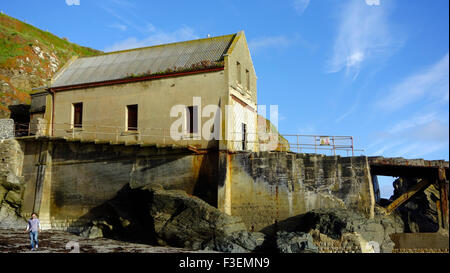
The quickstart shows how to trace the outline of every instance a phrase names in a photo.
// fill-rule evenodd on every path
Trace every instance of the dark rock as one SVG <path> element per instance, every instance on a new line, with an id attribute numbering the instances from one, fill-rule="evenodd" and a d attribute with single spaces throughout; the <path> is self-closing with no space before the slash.
<path id="1" fill-rule="evenodd" d="M 400 218 L 395 215 L 387 216 L 382 214 L 382 209 L 376 207 L 376 213 L 374 219 L 369 219 L 363 214 L 359 212 L 351 210 L 335 208 L 323 209 L 314 210 L 304 214 L 295 216 L 279 222 L 262 230 L 262 232 L 269 236 L 276 236 L 277 231 L 294 232 L 299 232 L 308 233 L 314 230 L 326 235 L 335 240 L 340 240 L 344 234 L 354 233 L 360 235 L 366 242 L 373 241 L 379 244 L 381 252 L 391 252 L 394 245 L 389 235 L 393 233 L 398 233 L 403 232 L 403 224 Z"/>
<path id="2" fill-rule="evenodd" d="M 91 225 L 85 227 L 84 229 L 79 235 L 84 238 L 94 239 L 97 238 L 102 238 L 105 236 L 102 234 L 107 234 L 112 232 L 113 226 L 109 224 L 104 220 L 94 220 Z"/>
<path id="3" fill-rule="evenodd" d="M 22 198 L 22 193 L 24 189 L 24 181 L 23 177 L 19 175 L 21 171 L 21 166 L 23 158 L 23 153 L 20 145 L 15 139 L 9 139 L 1 141 L 0 145 L 0 158 L 2 159 L 0 162 L 0 228 L 24 229 L 26 225 L 25 219 L 21 216 Z"/>
<path id="4" fill-rule="evenodd" d="M 213 207 L 197 197 L 188 195 L 186 192 L 175 190 L 153 190 L 153 198 L 150 210 L 150 215 L 154 222 L 154 228 L 159 244 L 196 249 L 201 249 L 203 241 L 208 241 L 214 238 L 222 237 L 226 237 L 234 232 L 242 231 L 246 231 L 245 225 L 240 218 L 228 215 Z"/>
<path id="5" fill-rule="evenodd" d="M 284 253 L 318 253 L 318 247 L 314 244 L 312 236 L 308 233 L 298 232 L 290 232 L 280 231 L 276 233 L 276 242 L 279 252 Z"/>
<path id="6" fill-rule="evenodd" d="M 85 217 L 74 224 L 74 231 L 76 226 L 83 226 L 75 232 L 85 237 L 103 237 L 133 242 L 137 242 L 187 248 L 195 250 L 206 249 L 236 252 L 250 252 L 262 243 L 264 235 L 246 232 L 246 227 L 240 218 L 228 215 L 198 198 L 190 195 L 183 191 L 175 190 L 164 190 L 160 188 L 141 188 L 131 189 L 128 184 L 118 194 L 115 198 L 92 210 Z"/>
<path id="7" fill-rule="evenodd" d="M 258 251 L 258 250 L 263 244 L 265 240 L 265 234 L 257 232 L 237 231 L 225 236 L 214 238 L 203 245 L 203 250 L 211 250 L 223 252 L 234 253 L 245 253 Z"/>

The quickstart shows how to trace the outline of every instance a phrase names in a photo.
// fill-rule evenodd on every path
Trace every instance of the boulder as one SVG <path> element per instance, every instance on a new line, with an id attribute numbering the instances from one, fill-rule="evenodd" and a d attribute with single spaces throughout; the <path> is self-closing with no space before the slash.
<path id="1" fill-rule="evenodd" d="M 204 250 L 211 250 L 230 253 L 244 253 L 257 252 L 262 246 L 265 241 L 265 236 L 263 233 L 257 232 L 237 231 L 232 233 L 225 236 L 214 238 L 204 244 L 202 248 Z"/>
<path id="2" fill-rule="evenodd" d="M 18 208 L 21 206 L 22 200 L 20 192 L 13 191 L 9 191 L 6 195 L 4 199 L 10 206 L 14 208 Z"/>
<path id="3" fill-rule="evenodd" d="M 153 197 L 150 209 L 150 215 L 153 219 L 156 236 L 159 244 L 166 245 L 189 248 L 196 250 L 202 248 L 203 242 L 211 240 L 215 238 L 226 237 L 234 232 L 246 231 L 246 226 L 240 218 L 227 215 L 199 198 L 187 194 L 186 192 L 178 190 L 165 190 L 159 189 L 153 191 Z"/>
<path id="4" fill-rule="evenodd" d="M 278 251 L 282 253 L 318 253 L 318 247 L 313 243 L 313 238 L 310 233 L 296 232 L 290 232 L 280 231 L 276 233 L 276 243 Z"/>
<path id="5" fill-rule="evenodd" d="M 393 214 L 389 216 L 384 215 L 382 209 L 377 207 L 375 211 L 375 218 L 369 219 L 363 214 L 357 211 L 337 208 L 320 209 L 311 211 L 304 214 L 295 216 L 279 222 L 262 230 L 266 235 L 273 236 L 279 231 L 292 232 L 300 232 L 309 233 L 313 230 L 325 235 L 331 239 L 337 241 L 341 241 L 346 234 L 353 234 L 361 237 L 357 239 L 359 245 L 365 247 L 367 243 L 371 244 L 375 244 L 379 246 L 381 252 L 392 252 L 394 245 L 389 235 L 395 233 L 399 233 L 403 232 L 403 223 L 398 215 Z"/>
<path id="6" fill-rule="evenodd" d="M 80 229 L 72 230 L 86 238 L 103 237 L 127 241 L 187 248 L 194 250 L 206 249 L 230 252 L 251 252 L 264 242 L 264 235 L 260 233 L 253 233 L 247 232 L 246 226 L 240 218 L 228 215 L 197 197 L 188 194 L 180 190 L 165 190 L 160 187 L 144 187 L 132 189 L 128 184 L 115 197 L 99 207 L 95 208 L 77 223 L 73 227 L 84 226 Z"/>
<path id="7" fill-rule="evenodd" d="M 22 204 L 22 193 L 24 189 L 24 179 L 20 175 L 23 157 L 23 155 L 20 144 L 15 139 L 9 139 L 0 141 L 0 159 L 1 157 L 0 166 L 0 228 L 24 229 L 26 225 L 26 220 L 20 215 Z"/>
<path id="8" fill-rule="evenodd" d="M 100 238 L 104 237 L 104 233 L 110 233 L 114 227 L 108 223 L 104 220 L 94 220 L 91 225 L 85 227 L 83 231 L 79 234 L 82 237 L 91 239 Z"/>
<path id="9" fill-rule="evenodd" d="M 17 214 L 16 210 L 7 205 L 1 204 L 0 205 L 0 229 L 21 229 L 25 230 L 27 221 L 24 218 Z"/>

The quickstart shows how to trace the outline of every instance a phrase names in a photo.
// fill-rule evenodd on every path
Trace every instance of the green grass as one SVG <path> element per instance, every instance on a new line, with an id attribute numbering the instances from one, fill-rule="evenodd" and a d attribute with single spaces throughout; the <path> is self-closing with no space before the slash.
<path id="1" fill-rule="evenodd" d="M 47 31 L 41 30 L 33 26 L 8 16 L 4 14 L 0 14 L 0 33 L 3 37 L 0 42 L 0 66 L 3 64 L 9 59 L 25 54 L 24 47 L 36 45 L 36 40 L 39 40 L 40 46 L 44 45 L 48 50 L 52 50 L 63 63 L 75 55 L 82 56 L 89 56 L 96 55 L 103 52 L 78 45 L 65 40 Z M 13 39 L 21 40 L 20 44 L 12 40 Z"/>
<path id="2" fill-rule="evenodd" d="M 26 53 L 23 49 L 23 45 L 10 40 L 9 37 L 5 39 L 0 39 L 0 64 L 6 63 L 5 62 L 9 59 L 14 58 L 22 55 Z"/>

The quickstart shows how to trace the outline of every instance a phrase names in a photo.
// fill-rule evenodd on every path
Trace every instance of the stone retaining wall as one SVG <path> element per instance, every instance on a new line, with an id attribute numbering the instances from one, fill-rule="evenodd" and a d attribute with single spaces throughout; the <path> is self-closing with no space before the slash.
<path id="1" fill-rule="evenodd" d="M 319 208 L 342 208 L 359 210 L 363 212 L 369 217 L 373 217 L 375 201 L 369 167 L 366 157 L 350 157 L 328 156 L 313 154 L 299 154 L 287 152 L 262 152 L 260 153 L 249 153 L 225 154 L 221 156 L 221 169 L 223 179 L 219 183 L 219 201 L 218 206 L 227 213 L 242 217 L 247 226 L 251 230 L 259 230 L 278 221 Z"/>

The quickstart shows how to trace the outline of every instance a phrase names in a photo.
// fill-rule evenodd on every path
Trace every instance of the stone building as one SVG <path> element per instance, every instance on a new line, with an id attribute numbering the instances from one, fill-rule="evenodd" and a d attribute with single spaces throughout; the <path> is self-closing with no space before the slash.
<path id="1" fill-rule="evenodd" d="M 47 88 L 32 94 L 32 108 L 36 110 L 31 118 L 32 123 L 39 123 L 41 129 L 40 135 L 78 139 L 103 143 L 150 144 L 191 146 L 197 149 L 216 148 L 233 151 L 246 150 L 257 151 L 257 80 L 244 32 L 234 34 L 108 53 L 91 57 L 73 58 L 54 76 Z M 43 121 L 48 126 L 42 126 Z"/>

